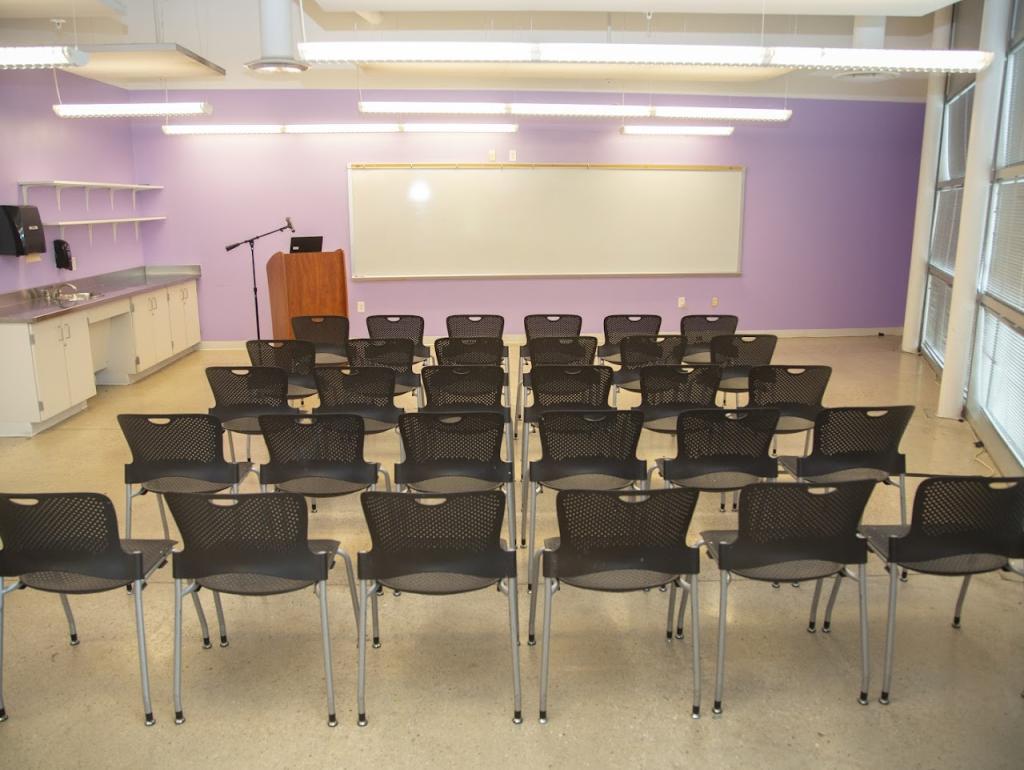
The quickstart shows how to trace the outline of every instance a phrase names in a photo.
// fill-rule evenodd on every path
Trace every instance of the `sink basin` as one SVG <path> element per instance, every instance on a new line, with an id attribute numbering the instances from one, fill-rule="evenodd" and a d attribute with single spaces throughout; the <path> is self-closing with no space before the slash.
<path id="1" fill-rule="evenodd" d="M 83 301 L 103 296 L 102 293 L 87 291 L 78 291 L 80 292 L 66 293 L 59 294 L 57 297 L 57 302 L 76 302 Z"/>

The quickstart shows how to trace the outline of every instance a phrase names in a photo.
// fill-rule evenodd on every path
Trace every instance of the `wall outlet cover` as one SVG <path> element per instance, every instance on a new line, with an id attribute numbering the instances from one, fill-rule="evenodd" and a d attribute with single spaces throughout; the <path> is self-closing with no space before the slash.
<path id="1" fill-rule="evenodd" d="M 362 313 L 366 312 L 365 311 L 365 302 L 363 301 L 357 301 L 356 306 L 357 312 Z"/>

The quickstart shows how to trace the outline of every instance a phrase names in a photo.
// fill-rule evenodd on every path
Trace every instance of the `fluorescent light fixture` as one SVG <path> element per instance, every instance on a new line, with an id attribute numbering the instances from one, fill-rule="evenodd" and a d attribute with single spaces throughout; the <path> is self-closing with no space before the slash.
<path id="1" fill-rule="evenodd" d="M 82 66 L 88 62 L 88 54 L 76 48 L 65 46 L 0 46 L 0 69 L 45 68 Z"/>
<path id="2" fill-rule="evenodd" d="M 212 114 L 212 106 L 205 102 L 155 102 L 153 103 L 101 103 L 57 104 L 53 105 L 53 110 L 58 117 L 67 118 L 145 117 L 170 117 Z"/>
<path id="3" fill-rule="evenodd" d="M 734 66 L 767 67 L 819 70 L 863 70 L 897 72 L 977 73 L 993 60 L 990 52 L 974 50 L 916 50 L 860 48 L 776 47 L 720 45 L 598 43 L 544 43 L 433 41 L 337 41 L 333 42 L 300 42 L 298 46 L 301 59 L 314 63 L 446 62 L 450 63 L 566 63 L 700 66 Z"/>
<path id="4" fill-rule="evenodd" d="M 181 125 L 165 125 L 161 127 L 163 132 L 168 135 L 234 135 L 257 134 L 333 134 L 400 133 L 515 133 L 518 129 L 518 124 L 478 123 L 349 123 L 345 124 L 242 124 L 223 125 L 211 124 Z"/>
<path id="5" fill-rule="evenodd" d="M 175 125 L 171 124 L 160 127 L 165 135 L 232 135 L 255 134 L 278 134 L 283 132 L 284 126 L 280 125 L 260 124 L 237 124 L 231 125 L 215 124 Z"/>
<path id="6" fill-rule="evenodd" d="M 664 106 L 536 103 L 381 101 L 359 101 L 360 112 L 371 114 L 495 115 L 534 116 L 631 118 L 635 117 L 672 118 L 695 120 L 786 122 L 792 115 L 792 110 L 784 109 L 683 106 Z"/>
<path id="7" fill-rule="evenodd" d="M 653 135 L 676 136 L 730 136 L 735 131 L 733 126 L 704 126 L 640 125 L 626 125 L 621 127 L 621 133 L 627 135 Z"/>
<path id="8" fill-rule="evenodd" d="M 401 125 L 402 131 L 409 133 L 515 133 L 518 129 L 518 124 L 480 123 L 406 123 Z"/>
<path id="9" fill-rule="evenodd" d="M 400 124 L 394 123 L 379 124 L 361 123 L 351 123 L 347 124 L 288 124 L 283 127 L 283 132 L 290 134 L 354 133 L 393 133 L 402 131 Z"/>
<path id="10" fill-rule="evenodd" d="M 264 57 L 245 63 L 244 66 L 251 71 L 275 73 L 289 73 L 293 74 L 305 72 L 309 67 L 309 65 L 290 57 Z"/>

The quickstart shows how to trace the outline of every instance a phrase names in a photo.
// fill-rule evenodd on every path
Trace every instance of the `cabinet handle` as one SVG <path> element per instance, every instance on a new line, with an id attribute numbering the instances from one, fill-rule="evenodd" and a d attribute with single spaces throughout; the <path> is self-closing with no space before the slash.
<path id="1" fill-rule="evenodd" d="M 60 336 L 59 337 L 59 341 L 63 341 L 65 339 L 64 334 L 64 324 L 59 324 L 58 327 Z"/>
<path id="2" fill-rule="evenodd" d="M 65 339 L 71 339 L 71 334 L 70 325 L 68 324 L 64 324 L 64 328 L 66 329 L 67 333 Z"/>

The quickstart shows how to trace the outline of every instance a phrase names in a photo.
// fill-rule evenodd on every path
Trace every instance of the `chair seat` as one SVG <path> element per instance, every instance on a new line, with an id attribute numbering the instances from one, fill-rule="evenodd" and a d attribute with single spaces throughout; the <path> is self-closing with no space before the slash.
<path id="1" fill-rule="evenodd" d="M 490 577 L 482 577 L 457 573 L 443 572 L 423 572 L 406 575 L 395 576 L 382 579 L 378 581 L 386 587 L 404 592 L 418 594 L 441 595 L 461 593 L 479 590 L 496 584 L 498 579 Z"/>
<path id="2" fill-rule="evenodd" d="M 281 594 L 296 591 L 314 585 L 315 581 L 299 580 L 252 573 L 230 573 L 205 576 L 195 581 L 202 587 L 222 593 L 257 596 Z M 331 554 L 331 565 L 340 544 L 333 540 L 308 540 L 310 551 L 317 553 L 324 552 Z"/>
<path id="3" fill-rule="evenodd" d="M 726 392 L 746 392 L 749 388 L 749 376 L 745 374 L 728 374 L 723 376 L 718 385 L 718 390 Z"/>
<path id="4" fill-rule="evenodd" d="M 593 490 L 615 490 L 624 488 L 632 484 L 634 480 L 603 474 L 590 473 L 592 474 L 579 474 L 556 479 L 549 479 L 541 482 L 543 486 L 558 490 L 578 489 Z"/>
<path id="5" fill-rule="evenodd" d="M 466 476 L 444 476 L 412 482 L 408 482 L 407 486 L 419 492 L 445 494 L 449 493 L 490 491 L 501 487 L 502 482 L 496 482 L 491 480 L 475 478 Z"/>
<path id="6" fill-rule="evenodd" d="M 305 385 L 289 383 L 286 398 L 290 400 L 303 399 L 316 395 L 317 391 L 315 387 L 310 387 Z"/>
<path id="7" fill-rule="evenodd" d="M 703 346 L 692 346 L 685 351 L 683 360 L 687 363 L 711 363 L 711 358 L 709 347 Z"/>
<path id="8" fill-rule="evenodd" d="M 184 477 L 167 477 L 150 480 L 142 483 L 143 488 L 160 494 L 177 492 L 190 493 L 210 493 L 227 489 L 232 484 Z M 251 463 L 240 463 L 239 479 L 244 478 L 251 468 Z"/>
<path id="9" fill-rule="evenodd" d="M 760 481 L 760 477 L 748 473 L 727 471 L 702 474 L 697 476 L 686 478 L 673 478 L 669 480 L 674 486 L 678 486 L 711 491 L 730 491 L 742 488 Z"/>
<path id="10" fill-rule="evenodd" d="M 795 433 L 813 429 L 814 425 L 814 419 L 793 415 L 782 415 L 779 419 L 776 428 L 776 433 Z"/>
<path id="11" fill-rule="evenodd" d="M 260 434 L 261 430 L 258 421 L 258 416 L 265 414 L 298 414 L 298 410 L 294 407 L 285 405 L 269 406 L 260 406 L 251 405 L 240 407 L 220 407 L 209 410 L 211 414 L 219 418 L 225 430 L 245 434 Z"/>
<path id="12" fill-rule="evenodd" d="M 324 497 L 339 496 L 353 493 L 368 488 L 368 484 L 360 482 L 313 476 L 295 479 L 275 484 L 277 489 L 313 497 Z"/>
<path id="13" fill-rule="evenodd" d="M 319 366 L 324 365 L 342 365 L 347 364 L 348 360 L 344 354 L 336 352 L 317 350 L 315 357 L 315 365 Z"/>
<path id="14" fill-rule="evenodd" d="M 732 573 L 757 581 L 788 582 L 808 581 L 833 576 L 842 570 L 845 565 L 836 562 L 816 560 L 793 560 L 776 563 L 754 568 L 736 569 L 731 570 Z M 709 556 L 717 562 L 719 554 L 719 545 L 736 541 L 737 534 L 736 530 L 711 530 L 701 532 L 701 538 L 705 541 Z"/>
<path id="15" fill-rule="evenodd" d="M 610 352 L 606 354 L 602 354 L 599 350 L 599 355 L 605 362 L 617 364 L 621 364 L 621 353 L 617 350 L 614 352 Z"/>
<path id="16" fill-rule="evenodd" d="M 57 571 L 45 571 L 25 574 L 21 576 L 21 581 L 29 587 L 44 591 L 71 594 L 86 594 L 107 591 L 126 586 L 130 581 L 89 576 L 76 573 Z M 170 540 L 149 540 L 134 539 L 121 541 L 122 549 L 129 552 L 140 551 L 143 556 L 143 573 L 147 576 L 163 562 L 171 552 L 174 542 Z"/>
<path id="17" fill-rule="evenodd" d="M 864 480 L 883 481 L 889 479 L 889 474 L 883 470 L 872 468 L 848 468 L 814 476 L 798 477 L 812 483 L 827 483 Z M 795 478 L 798 478 L 797 473 L 799 458 L 790 456 L 778 457 L 779 462 L 784 470 Z"/>
<path id="18" fill-rule="evenodd" d="M 919 561 L 898 561 L 898 566 L 909 570 L 929 574 L 959 576 L 995 571 L 1005 568 L 1008 564 L 1007 557 L 996 554 L 973 553 L 949 556 Z M 861 532 L 867 539 L 869 548 L 885 561 L 890 563 L 889 548 L 889 537 L 903 537 L 910 529 L 900 525 L 870 525 L 861 527 Z"/>

